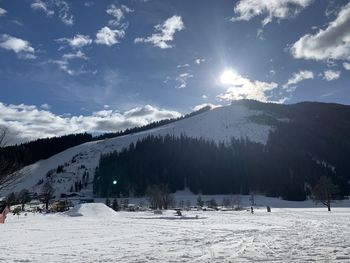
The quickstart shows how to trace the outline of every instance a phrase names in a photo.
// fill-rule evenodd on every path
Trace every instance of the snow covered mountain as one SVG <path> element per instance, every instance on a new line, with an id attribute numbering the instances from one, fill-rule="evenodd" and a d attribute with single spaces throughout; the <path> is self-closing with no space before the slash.
<path id="1" fill-rule="evenodd" d="M 87 196 L 93 196 L 93 178 L 100 159 L 101 155 L 123 150 L 140 140 L 148 136 L 164 136 L 169 135 L 177 137 L 184 136 L 192 138 L 202 138 L 210 141 L 230 143 L 232 138 L 238 139 L 242 138 L 254 143 L 258 143 L 258 147 L 251 144 L 245 148 L 244 161 L 231 168 L 233 172 L 242 171 L 241 175 L 255 183 L 254 187 L 262 188 L 265 194 L 275 196 L 283 196 L 288 200 L 295 200 L 295 195 L 303 199 L 307 193 L 305 185 L 313 187 L 321 175 L 329 176 L 339 187 L 341 196 L 349 194 L 350 170 L 347 159 L 350 154 L 350 106 L 343 105 L 312 102 L 307 102 L 290 105 L 275 104 L 244 100 L 235 102 L 228 106 L 216 108 L 151 129 L 118 137 L 85 143 L 68 149 L 46 159 L 25 167 L 16 173 L 12 175 L 15 180 L 0 192 L 0 197 L 24 189 L 40 193 L 44 182 L 50 181 L 55 190 L 57 195 L 75 190 L 80 182 L 82 188 L 81 193 Z"/>
<path id="2" fill-rule="evenodd" d="M 266 144 L 270 132 L 274 129 L 274 125 L 269 125 L 252 121 L 253 118 L 267 114 L 262 111 L 251 109 L 243 103 L 235 103 L 230 106 L 220 107 L 191 117 L 150 130 L 123 136 L 94 142 L 90 142 L 68 149 L 45 160 L 39 161 L 22 169 L 17 173 L 19 178 L 3 190 L 1 194 L 5 195 L 10 192 L 17 192 L 23 189 L 28 189 L 34 192 L 39 192 L 43 182 L 48 177 L 50 177 L 57 194 L 61 193 L 68 192 L 74 183 L 80 181 L 84 178 L 88 185 L 87 189 L 81 192 L 87 196 L 92 196 L 92 180 L 95 169 L 98 165 L 99 159 L 101 155 L 115 151 L 119 151 L 133 143 L 149 135 L 160 136 L 170 135 L 179 136 L 183 135 L 195 138 L 203 138 L 217 142 L 222 141 L 229 142 L 233 136 L 236 139 L 243 138 L 247 138 L 252 141 Z M 57 173 L 57 166 L 64 166 L 62 172 Z M 84 177 L 87 173 L 89 174 L 88 180 Z"/>

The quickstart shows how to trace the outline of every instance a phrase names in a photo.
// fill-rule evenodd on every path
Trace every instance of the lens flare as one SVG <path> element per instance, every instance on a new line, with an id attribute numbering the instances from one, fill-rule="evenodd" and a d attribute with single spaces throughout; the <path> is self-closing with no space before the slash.
<path id="1" fill-rule="evenodd" d="M 225 85 L 229 85 L 233 83 L 234 83 L 237 78 L 238 75 L 231 69 L 228 69 L 224 71 L 220 76 L 220 82 Z"/>

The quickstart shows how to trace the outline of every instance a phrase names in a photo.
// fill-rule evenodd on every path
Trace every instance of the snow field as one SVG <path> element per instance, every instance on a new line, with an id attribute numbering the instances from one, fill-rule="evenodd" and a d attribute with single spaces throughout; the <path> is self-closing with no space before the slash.
<path id="1" fill-rule="evenodd" d="M 6 223 L 0 226 L 3 237 L 0 241 L 0 246 L 3 252 L 0 256 L 0 262 L 190 262 L 335 262 L 350 262 L 350 208 L 336 208 L 330 213 L 324 208 L 272 208 L 272 213 L 267 213 L 265 208 L 255 209 L 255 214 L 245 211 L 192 211 L 184 212 L 184 217 L 175 217 L 175 211 L 169 210 L 162 215 L 154 215 L 152 211 L 142 212 L 112 212 L 101 204 L 97 204 L 79 206 L 76 210 L 84 216 L 71 217 L 63 213 L 50 215 L 32 214 L 16 216 L 9 215 Z"/>

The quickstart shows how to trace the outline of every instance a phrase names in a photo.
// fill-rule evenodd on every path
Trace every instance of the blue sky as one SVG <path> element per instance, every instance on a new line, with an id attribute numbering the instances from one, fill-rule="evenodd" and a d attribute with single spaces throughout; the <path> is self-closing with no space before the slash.
<path id="1" fill-rule="evenodd" d="M 84 131 L 101 132 L 117 130 L 187 113 L 203 104 L 226 105 L 232 100 L 245 98 L 282 103 L 293 103 L 301 101 L 322 101 L 349 104 L 350 94 L 348 85 L 350 78 L 350 4 L 348 0 L 265 0 L 219 0 L 189 0 L 185 1 L 165 0 L 134 0 L 124 1 L 98 0 L 0 0 L 0 126 L 7 126 L 11 131 L 12 143 L 37 138 Z"/>

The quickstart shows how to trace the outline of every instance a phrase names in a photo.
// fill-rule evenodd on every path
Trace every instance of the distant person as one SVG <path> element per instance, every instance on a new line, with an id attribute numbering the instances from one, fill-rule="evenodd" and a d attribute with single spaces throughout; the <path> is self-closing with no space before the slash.
<path id="1" fill-rule="evenodd" d="M 271 212 L 271 207 L 269 206 L 267 206 L 267 212 Z"/>
<path id="2" fill-rule="evenodd" d="M 7 204 L 1 204 L 0 207 L 0 223 L 3 223 L 1 224 L 5 223 L 6 216 L 9 212 L 9 206 L 8 208 Z"/>
<path id="3" fill-rule="evenodd" d="M 254 214 L 254 210 L 252 205 L 251 207 L 250 211 L 251 209 L 251 214 Z"/>

